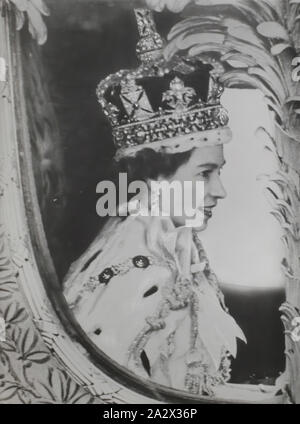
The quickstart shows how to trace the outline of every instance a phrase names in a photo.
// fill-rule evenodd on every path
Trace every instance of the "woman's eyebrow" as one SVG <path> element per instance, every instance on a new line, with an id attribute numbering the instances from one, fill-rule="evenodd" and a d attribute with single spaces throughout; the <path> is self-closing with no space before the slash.
<path id="1" fill-rule="evenodd" d="M 221 164 L 213 163 L 206 163 L 197 165 L 197 167 L 204 168 L 202 167 L 212 168 L 210 169 L 215 169 L 219 167 L 221 167 L 219 168 L 223 167 L 226 163 L 225 159 Z"/>

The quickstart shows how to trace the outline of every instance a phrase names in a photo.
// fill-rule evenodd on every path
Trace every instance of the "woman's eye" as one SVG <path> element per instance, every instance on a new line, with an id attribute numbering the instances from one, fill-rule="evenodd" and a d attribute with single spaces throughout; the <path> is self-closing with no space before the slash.
<path id="1" fill-rule="evenodd" d="M 206 170 L 208 171 L 204 171 L 199 174 L 201 176 L 204 178 L 208 178 L 210 176 L 211 172 L 210 170 Z"/>

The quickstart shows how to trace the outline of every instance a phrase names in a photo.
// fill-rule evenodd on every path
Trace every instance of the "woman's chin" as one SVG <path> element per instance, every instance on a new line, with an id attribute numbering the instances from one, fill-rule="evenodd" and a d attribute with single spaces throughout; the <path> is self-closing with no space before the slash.
<path id="1" fill-rule="evenodd" d="M 209 217 L 205 216 L 201 216 L 201 219 L 197 219 L 198 217 L 189 218 L 185 217 L 180 217 L 180 219 L 172 217 L 171 218 L 173 222 L 176 227 L 190 227 L 197 231 L 202 231 L 206 229 L 208 224 Z"/>
<path id="2" fill-rule="evenodd" d="M 203 231 L 207 228 L 207 223 L 202 224 L 204 225 L 198 227 L 198 226 L 193 227 L 194 230 L 198 232 Z"/>
<path id="3" fill-rule="evenodd" d="M 203 221 L 201 225 L 197 225 L 193 226 L 193 229 L 198 232 L 203 231 L 207 228 L 209 219 L 208 217 L 204 216 L 204 217 Z"/>

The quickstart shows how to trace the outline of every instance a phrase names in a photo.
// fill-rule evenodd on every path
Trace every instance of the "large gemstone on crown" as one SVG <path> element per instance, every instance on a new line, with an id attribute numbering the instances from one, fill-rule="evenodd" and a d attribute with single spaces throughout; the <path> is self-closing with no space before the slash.
<path id="1" fill-rule="evenodd" d="M 149 260 L 146 256 L 138 255 L 139 256 L 135 256 L 132 260 L 134 266 L 138 268 L 146 268 L 150 265 L 150 261 Z"/>
<path id="2" fill-rule="evenodd" d="M 112 269 L 110 268 L 106 268 L 100 275 L 99 273 L 98 279 L 101 284 L 107 284 L 114 275 L 114 273 Z"/>

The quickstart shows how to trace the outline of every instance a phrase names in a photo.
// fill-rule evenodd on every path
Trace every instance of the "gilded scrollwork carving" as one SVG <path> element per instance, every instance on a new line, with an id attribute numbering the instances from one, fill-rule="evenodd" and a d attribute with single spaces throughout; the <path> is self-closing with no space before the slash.
<path id="1" fill-rule="evenodd" d="M 64 369 L 53 356 L 53 346 L 47 345 L 34 323 L 34 318 L 43 320 L 44 316 L 56 316 L 49 312 L 49 302 L 42 290 L 35 290 L 36 284 L 39 280 L 28 231 L 24 213 L 23 194 L 20 181 L 20 171 L 15 127 L 16 119 L 13 100 L 14 87 L 12 77 L 12 70 L 10 36 L 9 26 L 6 18 L 0 17 L 0 56 L 4 58 L 7 65 L 7 77 L 5 83 L 1 83 L 2 94 L 0 98 L 0 238 L 0 316 L 5 326 L 4 339 L 0 343 L 0 403 L 89 403 L 101 402 L 100 398 L 94 396 L 87 390 L 71 378 Z M 37 284 L 41 289 L 43 285 Z"/>
<path id="2" fill-rule="evenodd" d="M 5 340 L 0 341 L 0 403 L 23 403 L 27 404 L 34 403 L 94 403 L 97 399 L 77 384 L 59 365 L 52 357 L 51 352 L 46 346 L 35 326 L 29 313 L 18 284 L 19 272 L 17 266 L 10 260 L 12 253 L 8 245 L 5 229 L 1 225 L 0 230 L 0 315 L 3 319 L 5 324 Z"/>
<path id="3" fill-rule="evenodd" d="M 300 363 L 299 359 L 300 355 L 300 310 L 289 303 L 285 302 L 280 309 L 282 313 L 282 320 L 285 328 L 286 340 L 286 347 L 285 351 L 287 359 L 287 363 L 289 379 L 290 384 L 288 385 L 289 393 L 292 402 L 296 403 L 300 403 L 300 381 L 299 377 L 300 373 Z"/>

